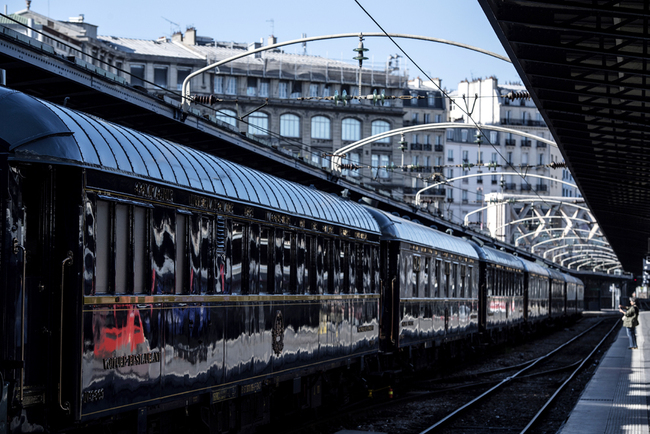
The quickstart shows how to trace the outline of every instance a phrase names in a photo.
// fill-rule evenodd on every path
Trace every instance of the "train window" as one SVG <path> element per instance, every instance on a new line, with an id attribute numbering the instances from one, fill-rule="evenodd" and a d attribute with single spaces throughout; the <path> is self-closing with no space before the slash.
<path id="1" fill-rule="evenodd" d="M 269 247 L 269 235 L 273 229 L 263 227 L 261 231 L 259 245 L 259 275 L 258 292 L 264 294 L 269 292 L 269 283 L 270 278 L 269 269 L 271 249 Z"/>
<path id="2" fill-rule="evenodd" d="M 433 286 L 434 290 L 434 297 L 442 297 L 441 290 L 442 292 L 442 282 L 441 278 L 442 274 L 442 265 L 440 259 L 436 259 L 435 264 L 434 277 L 433 275 L 434 282 Z"/>
<path id="3" fill-rule="evenodd" d="M 325 241 L 322 237 L 318 237 L 316 241 L 315 258 L 316 271 L 315 282 L 316 282 L 315 293 L 322 294 L 327 292 L 326 284 L 327 280 L 326 261 L 325 257 L 326 253 Z"/>
<path id="4" fill-rule="evenodd" d="M 214 277 L 213 282 L 213 288 L 215 293 L 226 293 L 229 289 L 229 284 L 227 280 L 227 267 L 228 263 L 226 257 L 228 246 L 228 236 L 229 232 L 228 227 L 228 222 L 223 216 L 217 216 L 214 222 L 214 256 L 212 272 Z"/>
<path id="5" fill-rule="evenodd" d="M 152 212 L 151 237 L 151 265 L 153 270 L 152 275 L 152 294 L 167 294 L 174 293 L 175 289 L 175 282 L 173 262 L 175 257 L 175 220 L 176 216 L 175 211 L 168 208 L 159 207 L 155 207 Z"/>
<path id="6" fill-rule="evenodd" d="M 458 284 L 458 264 L 454 263 L 452 264 L 451 265 L 451 297 L 455 298 L 459 297 Z"/>
<path id="7" fill-rule="evenodd" d="M 345 292 L 353 294 L 359 292 L 357 288 L 357 270 L 359 263 L 357 263 L 362 261 L 362 256 L 358 252 L 357 243 L 347 243 L 348 245 L 349 251 L 347 279 L 346 285 L 344 286 Z"/>
<path id="8" fill-rule="evenodd" d="M 184 286 L 187 281 L 186 272 L 187 268 L 185 259 L 187 256 L 186 252 L 187 244 L 187 216 L 182 214 L 177 214 L 176 219 L 176 260 L 175 283 L 175 294 L 181 294 L 185 293 L 185 288 Z"/>
<path id="9" fill-rule="evenodd" d="M 134 278 L 133 289 L 134 294 L 144 294 L 149 286 L 147 280 L 150 273 L 146 271 L 148 267 L 148 252 L 147 248 L 148 244 L 147 236 L 148 232 L 147 226 L 148 218 L 148 210 L 142 207 L 135 206 L 133 212 L 133 241 L 134 263 L 133 274 Z"/>
<path id="10" fill-rule="evenodd" d="M 312 272 L 313 262 L 313 255 L 312 251 L 313 241 L 312 237 L 305 235 L 305 245 L 304 268 L 304 293 L 308 294 L 315 290 L 316 286 L 312 283 L 312 277 L 316 274 Z"/>
<path id="11" fill-rule="evenodd" d="M 295 260 L 292 256 L 292 251 L 295 246 L 292 242 L 293 234 L 286 231 L 284 233 L 283 248 L 282 285 L 283 293 L 295 293 L 295 285 L 292 285 L 292 277 L 294 273 L 295 265 Z"/>
<path id="12" fill-rule="evenodd" d="M 211 269 L 211 222 L 209 217 L 199 214 L 191 215 L 189 228 L 190 236 L 190 267 L 191 271 L 190 275 L 189 290 L 190 294 L 199 294 L 208 292 Z"/>
<path id="13" fill-rule="evenodd" d="M 272 258 L 269 262 L 269 270 L 272 274 L 272 280 L 273 284 L 269 286 L 269 293 L 282 294 L 283 292 L 283 247 L 284 237 L 283 230 L 279 228 L 275 228 L 273 232 L 274 236 L 272 240 Z"/>
<path id="14" fill-rule="evenodd" d="M 419 290 L 420 268 L 421 257 L 418 255 L 413 255 L 413 259 L 412 268 L 413 271 L 410 277 L 411 277 L 410 286 L 411 284 L 411 297 L 419 297 L 420 295 Z"/>
<path id="15" fill-rule="evenodd" d="M 257 224 L 251 224 L 248 229 L 248 285 L 242 288 L 242 293 L 247 294 L 258 294 L 260 282 L 259 284 L 260 275 L 259 277 L 260 261 L 260 226 Z"/>
<path id="16" fill-rule="evenodd" d="M 380 248 L 376 247 L 371 248 L 372 256 L 372 262 L 371 262 L 373 270 L 372 271 L 372 293 L 381 293 L 381 287 L 380 266 L 381 262 L 380 253 Z"/>
<path id="17" fill-rule="evenodd" d="M 460 267 L 460 271 L 459 292 L 459 297 L 464 298 L 466 297 L 466 266 L 461 264 Z"/>
<path id="18" fill-rule="evenodd" d="M 345 259 L 348 253 L 344 250 L 347 248 L 347 244 L 343 241 L 339 239 L 332 240 L 333 246 L 333 261 L 332 265 L 333 267 L 332 274 L 334 289 L 334 293 L 346 292 L 343 288 L 345 284 L 346 265 Z"/>
<path id="19" fill-rule="evenodd" d="M 477 286 L 475 280 L 475 275 L 473 266 L 468 266 L 467 269 L 467 282 L 469 286 L 466 290 L 466 293 L 468 297 L 472 298 L 476 298 L 477 296 Z"/>
<path id="20" fill-rule="evenodd" d="M 95 289 L 96 293 L 109 293 L 110 245 L 111 225 L 110 212 L 110 205 L 107 201 L 97 200 L 95 219 L 95 240 L 96 244 L 95 255 Z"/>
<path id="21" fill-rule="evenodd" d="M 424 266 L 421 273 L 421 287 L 423 290 L 422 296 L 427 298 L 431 297 L 430 285 L 429 278 L 429 272 L 431 260 L 429 257 L 426 257 Z"/>
<path id="22" fill-rule="evenodd" d="M 303 294 L 309 292 L 305 290 L 305 265 L 306 261 L 305 242 L 305 234 L 299 232 L 296 236 L 296 294 Z"/>
<path id="23" fill-rule="evenodd" d="M 115 248 L 114 257 L 115 264 L 114 269 L 116 270 L 115 277 L 115 293 L 126 293 L 130 292 L 128 274 L 129 244 L 129 206 L 122 204 L 115 204 L 115 219 L 114 242 Z"/>
<path id="24" fill-rule="evenodd" d="M 443 269 L 442 282 L 441 297 L 446 298 L 451 296 L 449 289 L 450 283 L 450 263 L 448 262 L 443 262 Z"/>
<path id="25" fill-rule="evenodd" d="M 362 264 L 362 268 L 361 273 L 362 279 L 359 292 L 367 294 L 372 292 L 372 260 L 371 255 L 372 249 L 370 245 L 366 245 L 361 246 L 363 249 Z"/>
<path id="26" fill-rule="evenodd" d="M 243 261 L 245 257 L 245 240 L 244 238 L 246 226 L 244 224 L 237 222 L 232 222 L 231 243 L 231 288 L 230 293 L 235 294 L 241 294 L 244 281 L 243 270 Z"/>

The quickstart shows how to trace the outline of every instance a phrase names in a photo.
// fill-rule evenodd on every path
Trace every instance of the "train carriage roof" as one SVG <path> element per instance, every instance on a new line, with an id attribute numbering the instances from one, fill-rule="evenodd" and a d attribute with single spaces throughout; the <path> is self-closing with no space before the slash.
<path id="1" fill-rule="evenodd" d="M 552 279 L 560 280 L 566 282 L 566 275 L 558 270 L 552 269 L 548 269 L 549 277 L 554 278 Z"/>
<path id="2" fill-rule="evenodd" d="M 528 272 L 537 274 L 541 276 L 548 276 L 548 269 L 534 262 L 518 257 L 519 261 L 521 261 L 523 265 L 525 270 Z"/>
<path id="3" fill-rule="evenodd" d="M 409 242 L 423 246 L 441 250 L 471 258 L 478 259 L 478 255 L 469 243 L 459 238 L 402 218 L 383 211 L 372 208 L 367 208 L 370 213 L 376 218 L 380 226 L 383 240 L 391 240 Z"/>
<path id="4" fill-rule="evenodd" d="M 574 283 L 578 285 L 583 285 L 583 283 L 580 279 L 573 276 L 569 274 L 564 274 L 565 279 L 567 283 Z"/>
<path id="5" fill-rule="evenodd" d="M 63 107 L 58 106 L 0 86 L 0 141 L 17 159 L 70 164 L 146 179 L 209 194 L 261 205 L 279 211 L 378 233 L 380 228 L 364 207 L 336 196 L 278 178 L 175 143 L 145 134 Z"/>
<path id="6" fill-rule="evenodd" d="M 509 267 L 520 270 L 524 270 L 524 267 L 519 258 L 509 253 L 491 247 L 485 246 L 480 247 L 471 241 L 471 245 L 475 248 L 478 253 L 480 258 L 485 261 Z"/>

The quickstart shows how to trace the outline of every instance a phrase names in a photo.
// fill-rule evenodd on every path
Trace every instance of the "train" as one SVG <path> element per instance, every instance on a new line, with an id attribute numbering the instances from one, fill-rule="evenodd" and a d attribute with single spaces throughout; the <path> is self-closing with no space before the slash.
<path id="1" fill-rule="evenodd" d="M 399 215 L 283 179 L 0 86 L 0 193 L 4 211 L 0 257 L 1 277 L 0 432 L 75 432 L 109 425 L 122 432 L 163 432 L 179 417 L 189 426 L 215 433 L 251 432 L 277 415 L 319 407 L 361 385 L 363 377 L 397 370 L 401 366 L 425 366 L 474 346 L 498 345 L 513 337 L 579 316 L 584 308 L 584 286 L 579 279 L 474 239 L 459 238 Z"/>

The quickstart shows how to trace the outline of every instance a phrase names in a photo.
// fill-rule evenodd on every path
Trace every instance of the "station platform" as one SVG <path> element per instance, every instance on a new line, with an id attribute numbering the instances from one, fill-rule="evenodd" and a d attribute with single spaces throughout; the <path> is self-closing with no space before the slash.
<path id="1" fill-rule="evenodd" d="M 591 434 L 650 433 L 649 411 L 650 393 L 650 371 L 650 312 L 641 311 L 639 320 L 640 324 L 636 330 L 638 350 L 628 350 L 628 340 L 625 329 L 621 327 L 617 339 L 602 358 L 596 371 L 570 415 L 558 433 L 563 434 Z"/>

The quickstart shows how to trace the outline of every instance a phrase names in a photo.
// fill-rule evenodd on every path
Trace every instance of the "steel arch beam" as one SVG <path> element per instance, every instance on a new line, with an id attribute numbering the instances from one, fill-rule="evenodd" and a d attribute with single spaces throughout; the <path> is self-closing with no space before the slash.
<path id="1" fill-rule="evenodd" d="M 226 63 L 248 56 L 265 51 L 270 50 L 289 45 L 314 41 L 333 39 L 368 37 L 385 37 L 414 39 L 446 44 L 478 52 L 511 63 L 510 59 L 504 56 L 473 46 L 443 39 L 424 36 L 404 34 L 398 34 L 378 32 L 362 33 L 346 33 L 303 38 L 283 42 L 270 45 L 236 55 L 211 64 L 188 75 L 182 83 L 182 107 L 183 111 L 188 111 L 190 102 L 190 79 Z"/>

